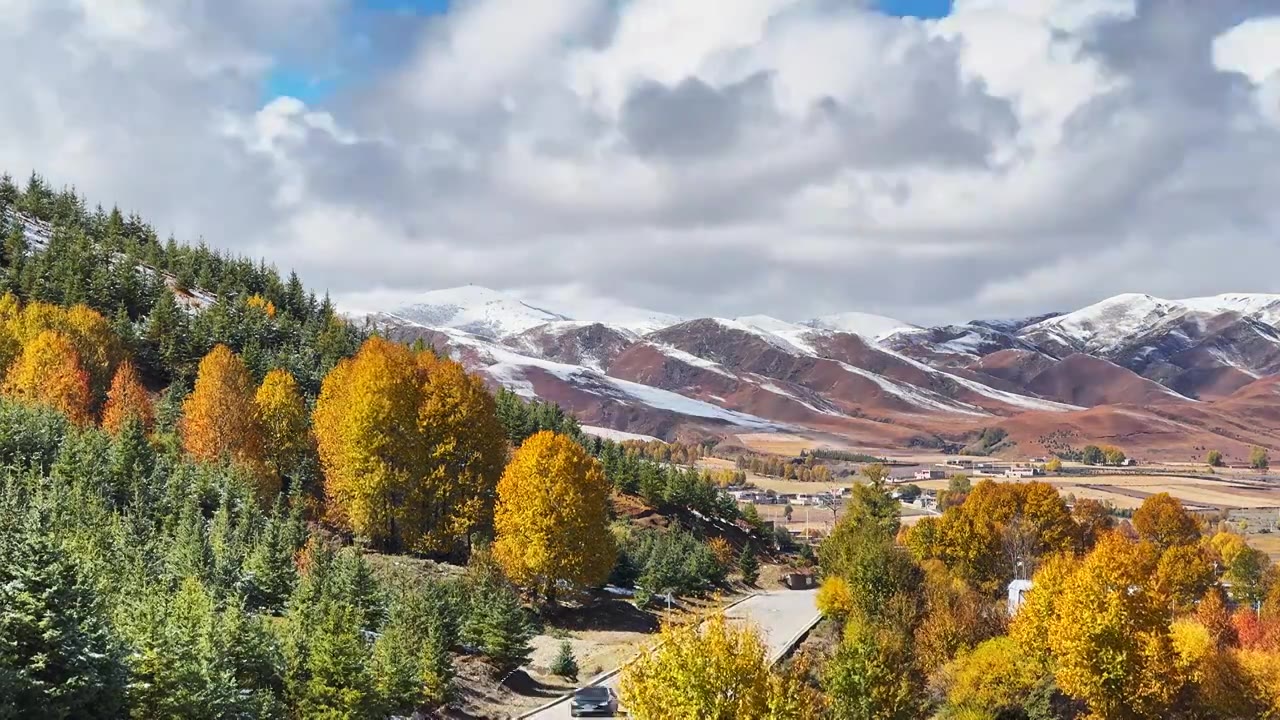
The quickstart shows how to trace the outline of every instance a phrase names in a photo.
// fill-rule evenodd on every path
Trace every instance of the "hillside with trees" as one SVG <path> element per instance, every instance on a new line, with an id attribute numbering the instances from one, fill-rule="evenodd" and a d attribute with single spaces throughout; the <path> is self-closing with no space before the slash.
<path id="1" fill-rule="evenodd" d="M 444 708 L 457 698 L 453 678 L 460 657 L 479 658 L 499 680 L 527 661 L 539 611 L 566 602 L 584 604 L 608 580 L 636 589 L 641 601 L 661 589 L 700 594 L 723 582 L 738 557 L 718 557 L 678 517 L 738 525 L 742 515 L 707 473 L 675 464 L 670 450 L 623 445 L 587 436 L 561 408 L 490 391 L 457 363 L 429 350 L 365 336 L 300 284 L 261 263 L 157 239 L 148 224 L 114 210 L 89 212 L 74 191 L 53 192 L 35 175 L 23 189 L 0 179 L 4 248 L 0 261 L 0 668 L 0 717 L 207 718 L 244 717 L 385 717 Z M 670 513 L 671 529 L 629 528 L 612 507 L 619 493 Z M 425 575 L 412 564 L 375 562 L 375 555 L 453 562 L 461 572 Z"/>

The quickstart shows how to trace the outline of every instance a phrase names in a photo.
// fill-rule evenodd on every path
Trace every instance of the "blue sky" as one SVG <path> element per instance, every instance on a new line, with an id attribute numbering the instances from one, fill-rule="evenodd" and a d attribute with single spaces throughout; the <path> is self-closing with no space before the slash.
<path id="1" fill-rule="evenodd" d="M 345 34 L 349 41 L 336 48 L 323 66 L 317 67 L 313 61 L 305 63 L 282 61 L 273 69 L 264 82 L 263 102 L 282 96 L 292 96 L 311 104 L 321 102 L 343 84 L 361 76 L 383 62 L 369 50 L 369 37 L 380 22 L 395 21 L 397 16 L 411 15 L 420 17 L 447 13 L 451 0 L 357 0 L 345 21 Z M 954 0 L 878 0 L 880 8 L 887 14 L 925 18 L 940 18 L 950 14 Z"/>
<path id="2" fill-rule="evenodd" d="M 318 67 L 314 58 L 304 63 L 284 61 L 278 63 L 266 78 L 263 89 L 263 101 L 280 96 L 292 96 L 309 103 L 322 101 L 343 83 L 368 71 L 379 62 L 369 46 L 378 44 L 370 38 L 389 23 L 401 22 L 404 15 L 422 17 L 447 13 L 451 0 L 356 0 L 344 21 L 344 36 L 346 41 L 333 48 L 332 55 Z"/>

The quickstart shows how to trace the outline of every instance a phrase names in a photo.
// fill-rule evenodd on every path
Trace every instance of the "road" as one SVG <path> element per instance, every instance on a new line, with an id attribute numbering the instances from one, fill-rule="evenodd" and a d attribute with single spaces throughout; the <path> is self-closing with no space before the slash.
<path id="1" fill-rule="evenodd" d="M 726 617 L 743 619 L 756 625 L 764 637 L 770 660 L 775 661 L 790 649 L 790 644 L 796 636 L 812 624 L 819 615 L 816 605 L 816 590 L 797 591 L 779 590 L 760 594 L 743 601 L 726 612 Z M 529 720 L 557 720 L 570 717 L 569 703 L 567 699 L 529 716 Z M 617 690 L 618 675 L 614 674 L 601 684 Z"/>

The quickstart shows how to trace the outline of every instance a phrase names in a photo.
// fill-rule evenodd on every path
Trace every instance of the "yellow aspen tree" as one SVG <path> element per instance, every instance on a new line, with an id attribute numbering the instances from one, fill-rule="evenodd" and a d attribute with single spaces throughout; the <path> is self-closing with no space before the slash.
<path id="1" fill-rule="evenodd" d="M 1048 645 L 1056 664 L 1056 677 L 1061 690 L 1086 702 L 1096 718 L 1156 718 L 1167 712 L 1183 683 L 1169 632 L 1171 613 L 1166 601 L 1149 587 L 1159 557 L 1151 544 L 1134 544 L 1116 532 L 1105 535 L 1064 586 L 1055 604 L 1056 616 L 1048 621 Z"/>
<path id="2" fill-rule="evenodd" d="M 92 392 L 95 398 L 101 399 L 113 375 L 116 366 L 123 356 L 122 347 L 108 320 L 96 311 L 81 304 L 68 308 L 47 303 L 31 302 L 23 308 L 20 316 L 14 319 L 11 326 L 19 342 L 24 345 L 46 330 L 54 330 L 63 334 L 77 350 L 83 367 L 88 372 Z"/>
<path id="3" fill-rule="evenodd" d="M 312 446 L 312 441 L 308 424 L 307 409 L 298 384 L 292 374 L 283 369 L 275 369 L 267 373 L 255 396 L 255 402 L 262 425 L 264 444 L 264 460 L 277 482 L 282 482 L 285 477 L 297 469 Z"/>
<path id="4" fill-rule="evenodd" d="M 90 377 L 91 388 L 98 401 L 104 396 L 117 366 L 124 356 L 120 340 L 107 318 L 95 310 L 83 305 L 76 305 L 66 309 L 63 321 L 66 332 L 76 348 Z"/>
<path id="5" fill-rule="evenodd" d="M 266 499 L 280 490 L 267 479 L 263 462 L 263 441 L 261 424 L 254 398 L 254 386 L 251 375 L 242 360 L 226 346 L 219 344 L 203 358 L 198 368 L 194 389 L 183 404 L 180 428 L 184 450 L 193 458 L 202 462 L 216 462 L 229 461 L 247 471 L 263 482 L 260 489 Z"/>
<path id="6" fill-rule="evenodd" d="M 416 513 L 424 530 L 417 548 L 427 552 L 446 551 L 452 543 L 473 533 L 491 531 L 496 488 L 507 458 L 507 443 L 504 429 L 498 419 L 495 400 L 478 377 L 468 374 L 459 363 L 443 359 L 434 359 L 428 363 L 423 402 L 418 412 L 418 425 L 427 454 L 426 475 L 413 496 Z"/>
<path id="7" fill-rule="evenodd" d="M 535 590 L 549 601 L 553 601 L 557 587 L 586 588 L 604 582 L 613 566 L 616 556 L 616 546 L 607 525 L 609 486 L 599 462 L 568 437 L 544 430 L 527 439 L 514 454 L 498 485 L 498 500 L 495 515 L 496 538 L 493 549 L 494 555 L 508 577 L 521 586 Z"/>
<path id="8" fill-rule="evenodd" d="M 411 548 L 417 543 L 419 533 L 405 504 L 425 465 L 425 453 L 418 422 L 425 384 L 424 372 L 408 348 L 378 337 L 368 339 L 354 357 L 342 361 L 325 377 L 313 415 L 313 426 L 323 471 L 328 514 L 331 520 L 387 549 Z"/>
<path id="9" fill-rule="evenodd" d="M 755 627 L 729 624 L 721 614 L 716 614 L 701 627 L 693 624 L 663 626 L 654 648 L 644 653 L 624 669 L 620 681 L 620 696 L 629 716 L 638 720 L 741 720 L 764 719 L 770 704 L 770 676 L 764 643 Z"/>
<path id="10" fill-rule="evenodd" d="M 16 296 L 11 293 L 4 293 L 0 298 L 0 375 L 4 374 L 21 353 L 22 343 L 17 333 L 18 325 L 21 315 L 21 305 Z"/>
<path id="11" fill-rule="evenodd" d="M 136 368 L 131 360 L 125 360 L 118 367 L 112 381 L 103 410 L 102 428 L 112 435 L 118 434 L 130 418 L 138 420 L 146 433 L 150 431 L 154 422 L 154 406 L 151 398 L 143 384 Z"/>
<path id="12" fill-rule="evenodd" d="M 49 330 L 40 333 L 24 345 L 21 354 L 7 373 L 3 387 L 4 394 L 21 402 L 45 405 L 64 413 L 73 423 L 84 424 L 91 422 L 91 399 L 88 376 L 71 341 L 59 332 Z"/>

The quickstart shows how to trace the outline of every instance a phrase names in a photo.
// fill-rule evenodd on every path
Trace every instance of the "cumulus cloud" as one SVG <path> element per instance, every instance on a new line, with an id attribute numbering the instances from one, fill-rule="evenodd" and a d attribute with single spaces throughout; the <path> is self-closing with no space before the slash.
<path id="1" fill-rule="evenodd" d="M 200 0 L 179 4 L 126 0 L 0 0 L 0 59 L 8 86 L 0 101 L 0 165 L 19 175 L 31 169 L 154 219 L 160 232 L 265 257 L 355 305 L 467 282 L 505 288 L 571 305 L 607 299 L 683 315 L 767 313 L 791 319 L 856 308 L 928 323 L 1067 309 L 1128 290 L 1178 296 L 1230 291 L 1280 291 L 1268 269 L 1280 261 L 1280 175 L 1280 15 L 1268 0 L 957 0 L 952 16 L 935 21 L 890 17 L 865 4 L 816 0 L 544 0 L 459 0 L 447 16 L 397 18 L 395 42 L 383 46 L 352 25 L 355 0 Z M 381 50 L 377 60 L 322 102 L 262 97 L 266 77 L 282 63 L 330 63 L 334 47 L 357 41 Z"/>

